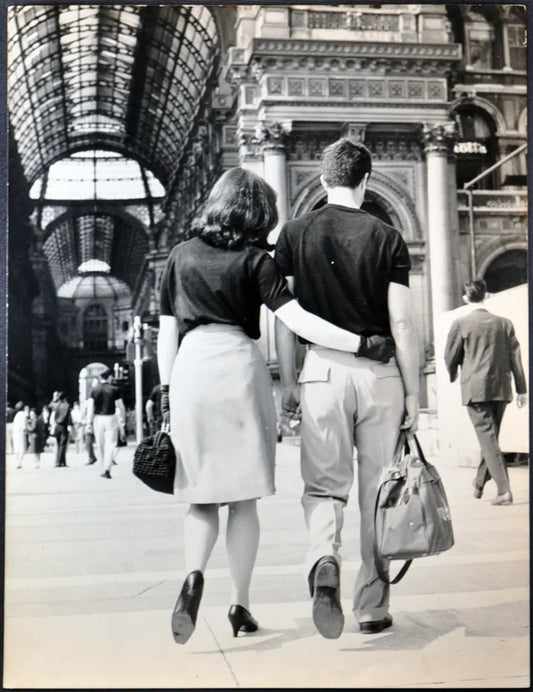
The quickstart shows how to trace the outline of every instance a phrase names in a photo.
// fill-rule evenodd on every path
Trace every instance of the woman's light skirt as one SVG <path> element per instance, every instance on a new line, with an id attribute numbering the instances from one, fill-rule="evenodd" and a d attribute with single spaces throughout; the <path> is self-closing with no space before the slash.
<path id="1" fill-rule="evenodd" d="M 196 504 L 231 502 L 262 497 L 274 493 L 274 469 L 276 438 L 276 415 L 271 377 L 259 348 L 240 328 L 230 325 L 209 324 L 195 328 L 184 337 L 173 367 L 170 385 L 170 433 L 176 451 L 177 463 L 174 492 L 177 499 Z"/>

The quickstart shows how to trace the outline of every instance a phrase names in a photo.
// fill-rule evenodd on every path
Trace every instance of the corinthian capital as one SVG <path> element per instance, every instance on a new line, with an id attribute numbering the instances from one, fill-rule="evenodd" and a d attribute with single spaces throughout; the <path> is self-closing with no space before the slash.
<path id="1" fill-rule="evenodd" d="M 449 154 L 452 150 L 452 146 L 457 134 L 456 129 L 456 124 L 452 122 L 444 124 L 434 124 L 424 123 L 423 128 L 423 136 L 425 151 L 427 153 Z"/>
<path id="2" fill-rule="evenodd" d="M 288 142 L 288 136 L 291 130 L 291 124 L 278 122 L 268 123 L 262 121 L 255 127 L 255 140 L 261 145 L 263 149 L 285 149 Z"/>

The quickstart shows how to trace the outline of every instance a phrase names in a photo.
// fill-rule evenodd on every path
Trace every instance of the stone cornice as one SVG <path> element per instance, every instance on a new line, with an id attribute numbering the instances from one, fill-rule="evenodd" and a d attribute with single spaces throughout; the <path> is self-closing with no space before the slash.
<path id="1" fill-rule="evenodd" d="M 332 57 L 340 58 L 373 57 L 383 57 L 395 59 L 412 59 L 458 61 L 462 58 L 461 44 L 395 43 L 367 42 L 359 41 L 337 41 L 254 38 L 250 50 L 252 55 L 258 57 L 287 57 L 307 55 L 315 58 Z"/>
<path id="2" fill-rule="evenodd" d="M 453 68 L 462 58 L 462 48 L 460 44 L 398 43 L 351 41 L 335 41 L 288 39 L 274 39 L 254 38 L 247 50 L 233 47 L 229 51 L 224 76 L 228 83 L 259 82 L 265 73 L 274 72 L 280 74 L 289 71 L 320 73 L 335 73 L 350 72 L 359 74 L 366 72 L 377 74 L 438 75 L 443 76 Z"/>

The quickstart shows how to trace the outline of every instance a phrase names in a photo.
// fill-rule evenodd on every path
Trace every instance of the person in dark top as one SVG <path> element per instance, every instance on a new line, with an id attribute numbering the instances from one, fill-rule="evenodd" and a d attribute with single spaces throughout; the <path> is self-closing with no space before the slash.
<path id="1" fill-rule="evenodd" d="M 112 371 L 107 367 L 99 376 L 99 381 L 91 390 L 87 403 L 87 416 L 86 433 L 94 432 L 97 458 L 99 458 L 102 478 L 111 479 L 111 468 L 119 433 L 125 437 L 126 411 L 119 388 L 111 383 Z M 118 410 L 118 420 L 116 414 Z"/>
<path id="2" fill-rule="evenodd" d="M 66 467 L 66 453 L 69 439 L 69 435 L 72 428 L 71 408 L 67 400 L 64 392 L 59 391 L 52 411 L 51 420 L 51 428 L 56 441 L 56 458 L 55 467 Z"/>
<path id="3" fill-rule="evenodd" d="M 274 463 L 277 429 L 271 377 L 255 340 L 260 336 L 259 317 L 263 303 L 303 338 L 349 352 L 359 350 L 361 337 L 336 327 L 300 308 L 267 249 L 266 237 L 277 223 L 275 193 L 261 178 L 243 168 L 233 168 L 223 174 L 212 189 L 203 211 L 193 223 L 197 236 L 174 247 L 169 256 L 161 279 L 161 310 L 157 349 L 163 416 L 170 415 L 170 433 L 178 458 L 174 489 L 177 498 L 190 504 L 184 521 L 186 578 L 172 615 L 172 629 L 176 643 L 186 643 L 194 629 L 203 587 L 203 574 L 217 537 L 220 504 L 228 504 L 227 547 L 232 582 L 231 605 L 228 615 L 235 637 L 240 631 L 253 632 L 259 627 L 249 611 L 249 588 L 259 540 L 259 527 L 256 499 L 274 493 Z"/>
<path id="4" fill-rule="evenodd" d="M 462 403 L 466 406 L 480 445 L 482 455 L 474 482 L 474 497 L 478 499 L 482 497 L 485 484 L 492 478 L 497 486 L 497 494 L 491 503 L 495 505 L 507 505 L 513 502 L 508 473 L 498 440 L 500 427 L 507 404 L 513 399 L 511 377 L 514 381 L 517 397 L 517 405 L 520 409 L 527 404 L 527 386 L 519 345 L 512 322 L 507 318 L 492 314 L 483 306 L 487 288 L 484 279 L 467 281 L 464 285 L 463 299 L 472 309 L 452 322 L 449 330 L 444 356 L 451 382 L 455 381 L 460 367 Z"/>
<path id="5" fill-rule="evenodd" d="M 6 420 L 6 454 L 13 454 L 13 421 L 16 413 L 15 408 L 7 401 L 5 418 Z"/>
<path id="6" fill-rule="evenodd" d="M 43 414 L 38 414 L 37 408 L 30 408 L 30 412 L 27 426 L 28 444 L 27 453 L 34 456 L 35 469 L 40 467 L 40 456 L 44 449 L 46 440 L 48 435 L 47 426 L 42 415 Z"/>
<path id="7" fill-rule="evenodd" d="M 344 328 L 373 339 L 376 335 L 393 336 L 395 355 L 383 363 L 317 346 L 315 341 L 308 345 L 297 387 L 294 359 L 294 336 L 278 321 L 276 339 L 282 386 L 282 410 L 291 416 L 301 410 L 301 466 L 304 483 L 303 506 L 310 544 L 306 560 L 309 587 L 313 602 L 313 620 L 318 630 L 325 638 L 338 638 L 345 624 L 340 601 L 340 553 L 343 514 L 354 479 L 354 444 L 357 452 L 358 495 L 361 518 L 361 565 L 354 589 L 353 612 L 362 633 L 375 633 L 391 626 L 389 587 L 380 578 L 375 567 L 373 553 L 374 507 L 379 476 L 384 468 L 391 463 L 401 427 L 415 431 L 418 413 L 418 347 L 409 307 L 409 252 L 400 232 L 361 209 L 371 168 L 371 154 L 366 147 L 345 137 L 324 149 L 321 182 L 327 194 L 327 205 L 284 224 L 276 244 L 275 259 L 302 307 Z"/>
<path id="8" fill-rule="evenodd" d="M 157 431 L 161 430 L 162 423 L 161 404 L 161 385 L 157 384 L 152 389 L 147 399 L 145 407 L 146 416 L 150 435 L 154 435 Z"/>

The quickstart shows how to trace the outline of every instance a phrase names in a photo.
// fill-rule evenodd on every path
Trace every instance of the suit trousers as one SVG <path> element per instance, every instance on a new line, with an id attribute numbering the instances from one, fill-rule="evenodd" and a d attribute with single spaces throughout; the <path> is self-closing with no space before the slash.
<path id="1" fill-rule="evenodd" d="M 404 412 L 404 387 L 395 359 L 384 364 L 351 354 L 311 345 L 308 349 L 299 380 L 302 384 L 301 466 L 304 483 L 303 505 L 310 545 L 305 567 L 309 573 L 320 557 L 331 554 L 340 562 L 341 533 L 344 520 L 344 511 L 354 479 L 354 444 L 357 456 L 358 497 L 360 512 L 360 546 L 362 562 L 355 584 L 353 600 L 353 612 L 358 622 L 381 619 L 388 613 L 390 588 L 379 577 L 375 568 L 373 552 L 374 508 L 379 478 L 382 472 L 392 461 Z"/>
<path id="2" fill-rule="evenodd" d="M 475 483 L 478 488 L 482 490 L 487 481 L 492 477 L 496 484 L 498 495 L 510 491 L 509 478 L 504 458 L 499 446 L 499 433 L 502 419 L 507 405 L 507 401 L 488 401 L 467 404 L 467 410 L 475 430 L 481 449 L 481 461 L 478 467 Z"/>
<path id="3" fill-rule="evenodd" d="M 118 439 L 118 422 L 115 414 L 109 415 L 98 414 L 94 416 L 94 429 L 96 454 L 104 471 L 110 471 L 112 464 L 114 451 L 116 447 Z"/>

